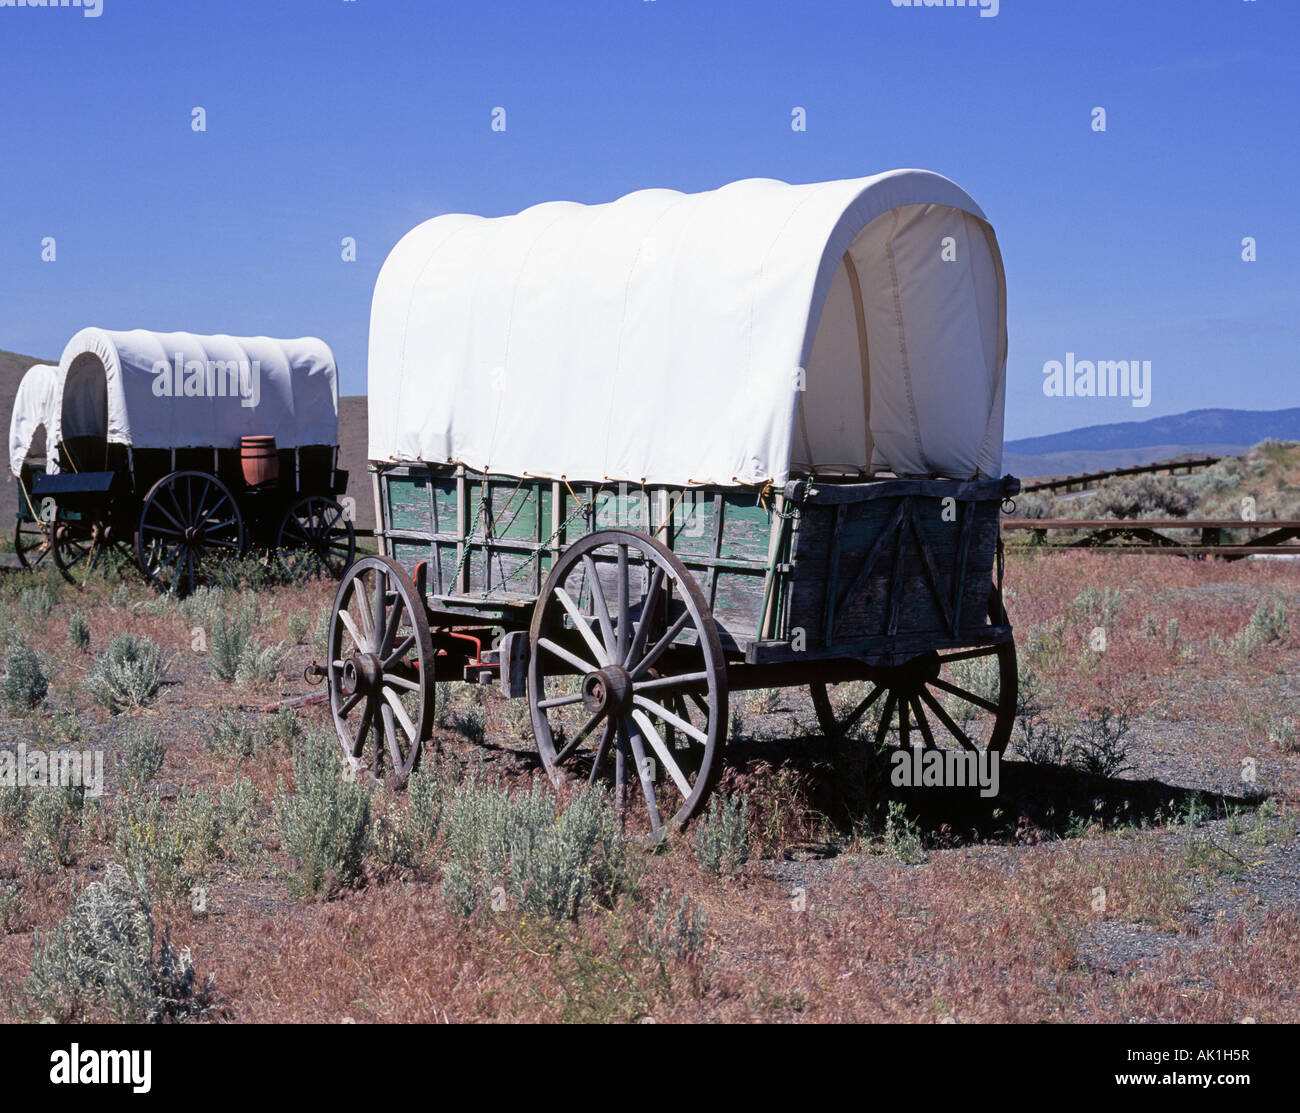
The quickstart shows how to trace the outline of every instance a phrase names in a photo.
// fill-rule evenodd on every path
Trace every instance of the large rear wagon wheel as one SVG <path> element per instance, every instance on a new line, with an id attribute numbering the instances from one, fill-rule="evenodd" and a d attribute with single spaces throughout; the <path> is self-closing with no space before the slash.
<path id="1" fill-rule="evenodd" d="M 206 580 L 205 564 L 215 559 L 237 557 L 243 552 L 245 536 L 242 515 L 229 489 L 213 475 L 199 471 L 177 471 L 163 477 L 149 491 L 144 500 L 135 537 L 136 561 L 154 587 L 161 591 L 187 595 Z"/>
<path id="2" fill-rule="evenodd" d="M 356 556 L 355 528 L 341 505 L 329 497 L 313 494 L 295 502 L 285 514 L 277 535 L 277 548 L 288 571 L 296 580 L 325 575 L 340 580 Z"/>
<path id="3" fill-rule="evenodd" d="M 555 564 L 535 608 L 530 634 L 528 697 L 534 733 L 542 763 L 556 787 L 577 778 L 610 786 L 619 813 L 648 842 L 660 841 L 670 829 L 679 829 L 701 810 L 721 771 L 728 720 L 728 694 L 725 662 L 716 626 L 703 593 L 681 561 L 660 542 L 635 531 L 607 530 L 587 535 L 568 548 Z"/>
<path id="4" fill-rule="evenodd" d="M 1016 715 L 1018 688 L 1018 663 L 1013 639 L 1000 644 L 924 653 L 894 667 L 864 667 L 865 680 L 831 686 L 821 683 L 811 684 L 811 697 L 823 735 L 835 745 L 859 736 L 872 740 L 879 751 L 894 735 L 903 747 L 918 743 L 928 748 L 954 744 L 966 750 L 1003 753 L 1010 739 Z M 990 604 L 990 617 L 996 626 L 1006 624 L 1005 613 L 994 598 Z"/>
<path id="5" fill-rule="evenodd" d="M 424 742 L 431 736 L 435 705 L 434 652 L 425 604 L 404 568 L 385 556 L 366 556 L 346 570 L 337 592 L 329 630 L 328 687 L 331 711 L 345 759 L 354 772 L 366 771 L 376 780 L 383 778 L 386 763 L 393 787 L 402 787 L 419 762 Z"/>

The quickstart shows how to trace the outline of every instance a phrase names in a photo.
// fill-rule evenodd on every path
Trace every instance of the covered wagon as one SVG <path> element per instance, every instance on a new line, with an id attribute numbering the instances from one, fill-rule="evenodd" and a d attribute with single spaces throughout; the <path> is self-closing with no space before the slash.
<path id="1" fill-rule="evenodd" d="M 287 340 L 134 331 L 114 332 L 91 328 L 77 333 L 65 348 L 57 372 L 51 417 L 49 473 L 35 479 L 33 494 L 54 509 L 53 555 L 69 579 L 82 580 L 110 547 L 125 549 L 157 588 L 186 592 L 200 583 L 214 558 L 238 556 L 250 545 L 282 549 L 300 569 L 341 575 L 356 552 L 353 526 L 338 499 L 348 479 L 338 466 L 337 371 L 329 346 L 314 338 Z"/>
<path id="2" fill-rule="evenodd" d="M 998 509 L 1019 483 L 1001 474 L 1006 340 L 1005 280 L 996 235 L 979 206 L 952 181 L 931 172 L 908 170 L 807 186 L 752 179 L 699 195 L 649 189 L 605 205 L 543 204 L 506 218 L 442 215 L 414 229 L 390 253 L 373 296 L 369 364 L 369 459 L 381 555 L 360 560 L 339 585 L 327 669 L 333 715 L 346 757 L 376 774 L 409 775 L 431 730 L 436 678 L 499 681 L 507 695 L 527 699 L 540 760 L 552 777 L 608 782 L 621 808 L 635 801 L 651 838 L 687 821 L 701 808 L 721 769 L 731 690 L 808 684 L 824 731 L 838 736 L 871 719 L 876 742 L 1003 749 L 1015 714 L 1016 662 L 1011 627 L 1002 608 Z"/>
<path id="3" fill-rule="evenodd" d="M 19 562 L 23 568 L 38 568 L 52 552 L 52 527 L 46 517 L 52 517 L 52 507 L 47 507 L 44 517 L 33 495 L 33 486 L 37 476 L 46 472 L 49 431 L 54 422 L 58 391 L 58 367 L 37 363 L 28 369 L 18 387 L 11 416 L 9 443 L 9 465 L 16 482 L 18 495 L 13 544 Z"/>

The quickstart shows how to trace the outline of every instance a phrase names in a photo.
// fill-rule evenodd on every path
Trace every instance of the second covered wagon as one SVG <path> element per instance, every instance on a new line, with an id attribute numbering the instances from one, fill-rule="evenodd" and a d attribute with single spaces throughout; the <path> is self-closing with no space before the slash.
<path id="1" fill-rule="evenodd" d="M 539 758 L 552 777 L 608 781 L 621 808 L 633 797 L 652 837 L 692 818 L 716 781 L 728 730 L 729 690 L 808 684 L 824 730 L 843 735 L 870 717 L 876 742 L 1002 749 L 1015 713 L 1017 659 L 1002 601 L 997 514 L 1018 481 L 1001 475 L 1006 341 L 1004 272 L 994 232 L 974 200 L 946 177 L 914 170 L 808 186 L 750 179 L 702 195 L 650 189 L 605 205 L 543 204 L 503 219 L 443 215 L 416 228 L 391 252 L 374 292 L 369 361 L 370 468 L 382 554 L 356 563 L 338 590 L 327 668 L 333 714 L 345 755 L 357 766 L 407 776 L 433 724 L 434 679 L 499 680 L 507 694 L 528 699 Z"/>
<path id="2" fill-rule="evenodd" d="M 46 433 L 50 448 L 46 471 L 31 482 L 31 497 L 45 523 L 55 562 L 69 579 L 82 580 L 111 547 L 127 551 L 157 588 L 187 592 L 203 581 L 213 560 L 242 554 L 250 544 L 281 549 L 304 570 L 341 575 L 355 555 L 354 528 L 339 500 L 348 476 L 338 468 L 338 374 L 330 347 L 314 337 L 290 340 L 133 331 L 116 332 L 91 328 L 77 333 L 65 348 L 56 374 Z"/>

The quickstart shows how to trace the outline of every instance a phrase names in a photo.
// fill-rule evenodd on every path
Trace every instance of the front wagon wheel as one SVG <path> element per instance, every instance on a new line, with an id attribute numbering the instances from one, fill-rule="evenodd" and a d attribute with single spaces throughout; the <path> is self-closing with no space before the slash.
<path id="1" fill-rule="evenodd" d="M 728 720 L 727 676 L 719 635 L 703 593 L 681 561 L 660 542 L 635 531 L 608 530 L 589 534 L 570 546 L 555 564 L 535 608 L 530 634 L 528 694 L 532 724 L 542 763 L 556 786 L 576 777 L 611 787 L 616 808 L 647 841 L 660 841 L 669 829 L 683 827 L 701 808 L 720 774 Z"/>
<path id="2" fill-rule="evenodd" d="M 327 680 L 331 712 L 346 762 L 354 772 L 367 771 L 376 779 L 382 778 L 386 762 L 391 768 L 390 778 L 394 788 L 404 785 L 418 764 L 423 744 L 431 735 L 435 697 L 432 638 L 423 599 L 404 569 L 386 556 L 367 556 L 351 565 L 340 582 L 329 627 Z"/>
<path id="3" fill-rule="evenodd" d="M 187 596 L 207 580 L 205 567 L 215 559 L 238 557 L 243 551 L 245 538 L 243 517 L 231 492 L 216 476 L 200 471 L 176 471 L 158 480 L 144 498 L 136 534 L 136 557 L 140 567 L 156 590 Z"/>
<path id="4" fill-rule="evenodd" d="M 1010 739 L 1017 710 L 1018 670 L 1016 647 L 1010 635 L 1000 644 L 927 652 L 893 667 L 864 667 L 865 680 L 830 686 L 822 682 L 812 684 L 810 694 L 823 735 L 835 745 L 857 737 L 870 738 L 878 751 L 895 735 L 903 748 L 916 743 L 930 748 L 953 743 L 965 750 L 1003 753 Z M 990 621 L 995 625 L 1007 625 L 1005 614 L 995 596 L 990 600 Z"/>

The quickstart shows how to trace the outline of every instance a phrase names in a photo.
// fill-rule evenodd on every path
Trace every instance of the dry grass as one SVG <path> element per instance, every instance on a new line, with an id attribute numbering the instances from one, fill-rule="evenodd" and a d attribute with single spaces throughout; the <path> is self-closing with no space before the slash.
<path id="1" fill-rule="evenodd" d="M 706 876 L 686 838 L 640 861 L 634 892 L 561 925 L 507 911 L 457 915 L 444 898 L 438 848 L 423 873 L 369 865 L 361 883 L 329 900 L 293 902 L 271 805 L 278 778 L 292 783 L 292 756 L 284 742 L 258 746 L 249 757 L 212 752 L 207 743 L 219 709 L 303 695 L 312 642 L 289 646 L 293 614 L 317 615 L 332 599 L 331 584 L 261 590 L 263 643 L 287 642 L 288 657 L 276 680 L 241 690 L 213 679 L 195 640 L 196 624 L 134 584 L 96 583 L 81 593 L 47 580 L 54 607 L 38 625 L 25 623 L 19 597 L 34 578 L 10 573 L 0 580 L 0 626 L 16 627 L 44 661 L 52 686 L 43 707 L 0 719 L 4 740 L 105 749 L 109 794 L 78 819 L 73 862 L 41 876 L 20 867 L 25 832 L 13 822 L 0 830 L 0 885 L 7 895 L 0 968 L 20 977 L 32 961 L 34 928 L 48 929 L 113 857 L 114 754 L 132 722 L 157 726 L 168 748 L 156 785 L 165 808 L 202 787 L 218 791 L 245 775 L 256 789 L 252 843 L 238 855 L 209 862 L 189 899 L 155 902 L 157 916 L 214 982 L 233 1021 L 733 1020 L 926 1021 L 1300 1020 L 1300 915 L 1286 885 L 1252 903 L 1223 895 L 1286 868 L 1286 840 L 1231 852 L 1245 867 L 1231 874 L 1188 852 L 1188 836 L 1164 805 L 1141 803 L 1139 781 L 1075 780 L 1075 796 L 1136 801 L 1130 825 L 1109 804 L 1094 822 L 1048 782 L 1024 782 L 996 815 L 966 819 L 921 814 L 924 864 L 891 861 L 876 829 L 851 822 L 848 786 L 827 774 L 812 738 L 770 736 L 816 732 L 802 697 L 746 707 L 750 721 L 771 719 L 768 743 L 738 746 L 724 790 L 747 797 L 754 856 L 737 877 Z M 1279 741 L 1277 722 L 1300 719 L 1300 574 L 1292 565 L 1261 562 L 1219 563 L 1079 553 L 1012 556 L 1006 573 L 1025 666 L 1040 678 L 1046 714 L 1069 717 L 1093 708 L 1128 707 L 1136 722 L 1133 778 L 1154 778 L 1163 790 L 1243 791 L 1235 776 L 1243 755 L 1259 759 L 1262 786 L 1284 805 L 1300 801 L 1300 754 Z M 537 771 L 516 710 L 478 689 L 450 693 L 461 708 L 481 707 L 486 747 L 460 739 L 452 715 L 438 731 L 454 771 L 522 787 Z M 114 634 L 149 636 L 172 662 L 153 705 L 113 717 L 86 696 L 83 677 Z M 657 906 L 684 898 L 705 924 L 702 944 L 685 954 L 647 948 Z M 1286 607 L 1290 631 L 1242 656 L 1231 644 L 1264 602 Z M 69 643 L 68 620 L 75 611 L 87 618 L 89 653 Z M 1088 648 L 1096 626 L 1106 626 L 1106 650 Z M 306 725 L 324 723 L 319 704 L 300 712 Z"/>

